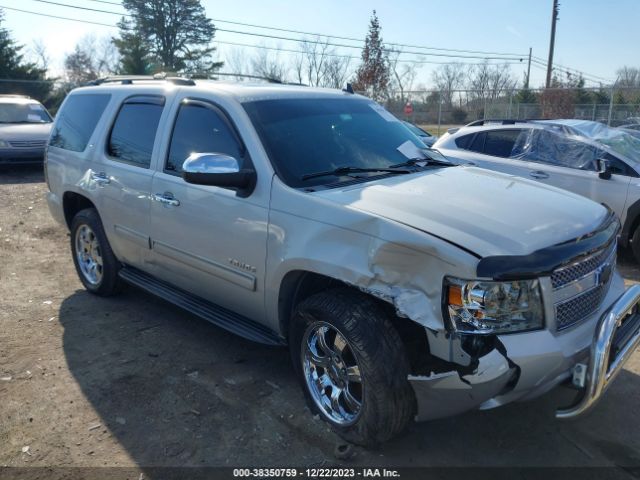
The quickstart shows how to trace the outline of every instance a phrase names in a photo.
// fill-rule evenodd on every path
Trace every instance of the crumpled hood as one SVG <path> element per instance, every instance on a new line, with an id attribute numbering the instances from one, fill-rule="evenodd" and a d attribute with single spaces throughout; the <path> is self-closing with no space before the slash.
<path id="1" fill-rule="evenodd" d="M 10 141 L 43 140 L 48 140 L 52 126 L 52 123 L 36 123 L 28 124 L 0 124 L 0 140 Z"/>
<path id="2" fill-rule="evenodd" d="M 482 257 L 497 255 L 525 255 L 542 248 L 557 244 L 591 232 L 601 224 L 607 214 L 606 208 L 590 200 L 566 191 L 517 177 L 472 167 L 447 167 L 410 175 L 402 175 L 348 187 L 318 192 L 315 194 L 345 206 L 392 220 L 431 234 L 464 248 Z"/>

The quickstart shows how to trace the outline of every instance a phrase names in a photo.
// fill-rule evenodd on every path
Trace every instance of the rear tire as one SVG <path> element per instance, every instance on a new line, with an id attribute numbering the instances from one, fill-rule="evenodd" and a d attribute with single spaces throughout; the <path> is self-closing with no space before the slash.
<path id="1" fill-rule="evenodd" d="M 311 410 L 332 426 L 336 433 L 351 443 L 372 447 L 401 433 L 407 426 L 415 414 L 415 396 L 408 381 L 409 363 L 402 341 L 388 318 L 388 314 L 375 299 L 345 288 L 333 290 L 313 295 L 299 304 L 292 318 L 290 336 L 290 348 L 293 363 Z"/>
<path id="2" fill-rule="evenodd" d="M 98 212 L 93 208 L 88 208 L 77 213 L 71 222 L 71 249 L 75 267 L 83 286 L 91 293 L 102 296 L 110 296 L 120 292 L 123 283 L 118 276 L 118 272 L 121 266 L 114 254 L 107 240 Z"/>

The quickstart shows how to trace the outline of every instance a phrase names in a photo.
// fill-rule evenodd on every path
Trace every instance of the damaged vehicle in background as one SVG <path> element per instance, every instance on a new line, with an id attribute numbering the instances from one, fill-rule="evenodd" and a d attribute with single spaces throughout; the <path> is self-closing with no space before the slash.
<path id="1" fill-rule="evenodd" d="M 430 152 L 400 121 L 372 100 L 344 91 L 280 85 L 115 77 L 72 91 L 62 106 L 53 128 L 46 164 L 51 214 L 70 230 L 71 253 L 80 279 L 89 292 L 103 296 L 114 295 L 125 281 L 153 293 L 221 327 L 255 341 L 289 347 L 294 367 L 310 407 L 348 441 L 372 446 L 399 434 L 413 420 L 425 420 L 532 399 L 567 381 L 582 393 L 575 403 L 557 411 L 558 418 L 576 417 L 589 409 L 600 398 L 640 342 L 640 285 L 626 290 L 614 262 L 619 224 L 612 211 L 579 195 L 480 168 L 454 165 Z"/>
<path id="2" fill-rule="evenodd" d="M 578 120 L 480 120 L 460 128 L 452 128 L 439 139 L 433 147 L 452 160 L 471 162 L 480 167 L 535 180 L 541 183 L 567 190 L 606 205 L 612 209 L 621 221 L 622 227 L 619 239 L 622 247 L 630 247 L 636 260 L 640 262 L 640 140 L 618 129 L 609 127 L 597 122 Z"/>

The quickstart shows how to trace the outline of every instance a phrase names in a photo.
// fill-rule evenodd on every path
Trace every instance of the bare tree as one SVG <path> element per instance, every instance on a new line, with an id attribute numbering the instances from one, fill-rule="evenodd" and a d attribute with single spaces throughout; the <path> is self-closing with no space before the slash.
<path id="1" fill-rule="evenodd" d="M 442 100 L 446 106 L 451 107 L 453 103 L 453 98 L 455 91 L 463 88 L 468 72 L 464 65 L 457 63 L 452 63 L 439 66 L 432 74 L 434 83 L 437 89 L 440 90 Z"/>
<path id="2" fill-rule="evenodd" d="M 487 61 L 474 67 L 470 72 L 469 89 L 472 90 L 471 95 L 472 98 L 486 100 L 492 100 L 496 99 L 515 88 L 517 84 L 510 67 L 508 64 L 498 64 L 490 65 Z"/>
<path id="3" fill-rule="evenodd" d="M 89 35 L 80 40 L 76 45 L 73 52 L 65 56 L 64 63 L 67 82 L 71 84 L 77 85 L 109 75 L 117 72 L 119 60 L 117 49 L 113 43 L 111 38 L 105 37 L 98 39 L 95 36 Z"/>
<path id="4" fill-rule="evenodd" d="M 31 48 L 30 53 L 33 58 L 34 63 L 40 68 L 44 70 L 49 70 L 50 62 L 50 57 L 47 51 L 46 45 L 42 39 L 35 39 Z"/>
<path id="5" fill-rule="evenodd" d="M 249 64 L 249 58 L 245 49 L 237 47 L 230 48 L 225 58 L 226 70 L 231 73 L 239 74 L 238 76 L 233 78 L 238 81 L 242 81 L 246 78 L 242 76 L 248 74 L 250 70 Z"/>
<path id="6" fill-rule="evenodd" d="M 288 74 L 288 69 L 286 64 L 282 60 L 278 52 L 274 52 L 266 49 L 257 49 L 254 55 L 251 57 L 250 62 L 251 74 L 279 81 L 286 81 Z"/>
<path id="7" fill-rule="evenodd" d="M 296 80 L 300 83 L 308 84 L 312 86 L 339 88 L 343 86 L 349 76 L 350 58 L 346 56 L 340 55 L 336 52 L 335 48 L 330 47 L 328 39 L 323 40 L 319 37 L 315 40 L 306 40 L 299 43 L 300 53 L 293 58 L 292 66 Z"/>
<path id="8" fill-rule="evenodd" d="M 640 88 L 640 68 L 624 66 L 616 71 L 617 76 L 618 78 L 617 85 L 623 87 Z"/>
<path id="9" fill-rule="evenodd" d="M 412 90 L 413 84 L 417 75 L 417 65 L 416 61 L 411 62 L 401 61 L 402 50 L 391 45 L 387 51 L 388 55 L 389 69 L 392 75 L 389 86 L 392 93 L 399 92 L 399 101 L 405 104 L 409 99 L 405 92 Z M 388 95 L 392 97 L 395 95 Z"/>

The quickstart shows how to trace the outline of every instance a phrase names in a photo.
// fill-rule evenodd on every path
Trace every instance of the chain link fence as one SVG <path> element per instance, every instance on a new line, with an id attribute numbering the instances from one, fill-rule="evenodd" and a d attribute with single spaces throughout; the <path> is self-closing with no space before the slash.
<path id="1" fill-rule="evenodd" d="M 635 123 L 640 123 L 640 88 L 581 88 L 575 89 L 563 88 L 529 90 L 515 89 L 501 92 L 470 90 L 427 90 L 404 92 L 394 92 L 385 105 L 388 110 L 399 118 L 424 126 L 438 136 L 452 126 L 461 126 L 476 120 L 487 119 L 536 119 L 563 118 L 593 120 L 613 126 Z"/>

